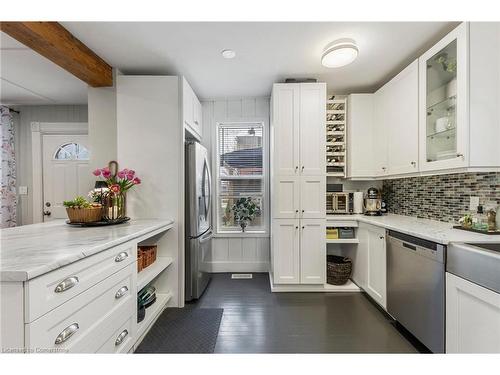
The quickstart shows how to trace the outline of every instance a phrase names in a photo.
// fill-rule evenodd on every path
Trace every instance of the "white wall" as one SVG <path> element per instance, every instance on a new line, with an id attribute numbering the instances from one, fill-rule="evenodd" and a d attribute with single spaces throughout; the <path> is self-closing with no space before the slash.
<path id="1" fill-rule="evenodd" d="M 28 195 L 18 196 L 18 213 L 17 224 L 22 225 L 31 224 L 33 214 L 32 197 L 32 153 L 31 130 L 31 122 L 88 122 L 88 111 L 86 105 L 44 105 L 42 106 L 16 106 L 15 109 L 19 111 L 19 115 L 14 117 L 14 123 L 16 134 L 16 146 L 17 186 L 28 186 Z"/>
<path id="2" fill-rule="evenodd" d="M 267 272 L 269 268 L 269 235 L 235 234 L 216 234 L 212 244 L 212 252 L 205 255 L 205 268 L 211 272 Z M 264 122 L 265 132 L 265 137 L 269 143 L 269 98 L 263 97 L 257 98 L 234 98 L 209 100 L 202 102 L 203 110 L 203 135 L 202 143 L 209 151 L 210 158 L 212 159 L 216 140 L 216 122 Z M 267 193 L 269 198 L 269 190 L 266 186 Z M 214 186 L 211 191 L 216 191 Z M 216 197 L 212 197 L 215 203 Z"/>

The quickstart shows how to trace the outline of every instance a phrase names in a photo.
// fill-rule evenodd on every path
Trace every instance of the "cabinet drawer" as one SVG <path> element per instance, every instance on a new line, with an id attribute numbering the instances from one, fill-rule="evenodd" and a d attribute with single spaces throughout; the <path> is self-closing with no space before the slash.
<path id="1" fill-rule="evenodd" d="M 92 256 L 81 260 L 36 278 L 26 283 L 25 290 L 25 322 L 29 323 L 57 307 L 108 277 L 122 268 L 136 261 L 137 249 L 136 242 L 127 242 L 127 243 L 117 246 Z"/>
<path id="2" fill-rule="evenodd" d="M 135 340 L 133 336 L 134 334 L 134 327 L 136 323 L 133 323 L 137 320 L 135 315 L 128 318 L 124 324 L 120 326 L 120 328 L 113 332 L 113 333 L 104 344 L 98 349 L 97 353 L 127 353 L 133 346 Z"/>
<path id="3" fill-rule="evenodd" d="M 135 263 L 126 267 L 40 318 L 25 326 L 26 345 L 30 350 L 39 351 L 40 349 L 67 352 L 85 353 L 97 351 L 111 335 L 115 331 L 121 326 L 126 318 L 133 316 L 136 308 L 136 284 Z"/>

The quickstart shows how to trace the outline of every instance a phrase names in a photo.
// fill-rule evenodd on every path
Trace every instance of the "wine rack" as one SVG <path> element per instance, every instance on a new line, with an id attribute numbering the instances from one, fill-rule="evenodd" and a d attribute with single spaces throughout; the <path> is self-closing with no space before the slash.
<path id="1" fill-rule="evenodd" d="M 332 95 L 327 97 L 326 110 L 326 176 L 346 177 L 346 172 L 346 114 L 346 98 L 338 98 Z"/>

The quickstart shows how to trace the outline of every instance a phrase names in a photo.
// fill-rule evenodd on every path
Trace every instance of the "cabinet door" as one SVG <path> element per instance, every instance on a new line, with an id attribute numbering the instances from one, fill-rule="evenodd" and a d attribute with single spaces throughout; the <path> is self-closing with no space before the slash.
<path id="1" fill-rule="evenodd" d="M 275 176 L 273 184 L 273 197 L 272 201 L 273 207 L 273 213 L 272 211 L 273 218 L 299 218 L 300 214 L 299 208 L 300 206 L 299 199 L 300 195 L 299 191 L 300 191 L 299 177 L 295 176 Z"/>
<path id="2" fill-rule="evenodd" d="M 347 140 L 348 144 L 347 149 L 348 154 L 347 159 L 347 175 L 349 178 L 358 177 L 373 177 L 374 172 L 373 157 L 373 116 L 374 112 L 373 103 L 373 94 L 353 94 L 348 96 L 347 107 Z"/>
<path id="3" fill-rule="evenodd" d="M 373 140 L 373 155 L 372 153 L 373 161 L 373 176 L 378 177 L 387 175 L 387 141 L 387 130 L 388 112 L 392 109 L 384 86 L 374 94 L 374 113 Z"/>
<path id="4" fill-rule="evenodd" d="M 383 307 L 386 308 L 386 253 L 385 232 L 383 228 L 381 228 L 369 225 L 366 228 L 368 232 L 368 242 L 367 283 L 365 291 L 378 303 Z"/>
<path id="5" fill-rule="evenodd" d="M 271 142 L 271 154 L 273 170 L 273 174 L 277 176 L 291 176 L 298 175 L 299 163 L 299 95 L 300 93 L 299 84 L 276 84 L 273 86 L 272 103 Z"/>
<path id="6" fill-rule="evenodd" d="M 300 231 L 298 219 L 276 219 L 272 221 L 272 246 L 273 268 L 273 280 L 275 284 L 298 284 L 300 281 L 300 277 L 299 234 Z"/>
<path id="7" fill-rule="evenodd" d="M 183 78 L 183 104 L 182 102 L 183 108 L 183 117 L 184 125 L 186 126 L 192 127 L 194 119 L 193 93 L 191 88 L 188 82 Z"/>
<path id="8" fill-rule="evenodd" d="M 386 90 L 386 98 L 390 104 L 391 108 L 385 115 L 387 116 L 388 150 L 388 174 L 391 175 L 418 172 L 418 60 L 417 59 L 388 83 Z"/>
<path id="9" fill-rule="evenodd" d="M 357 236 L 359 243 L 354 251 L 352 251 L 353 272 L 351 277 L 354 282 L 361 288 L 366 291 L 367 287 L 368 263 L 368 255 L 369 235 L 369 231 L 361 224 L 360 224 L 357 231 Z"/>
<path id="10" fill-rule="evenodd" d="M 468 165 L 468 136 L 468 55 L 467 24 L 463 23 L 450 33 L 419 58 L 419 126 L 420 170 L 425 171 L 464 167 Z"/>
<path id="11" fill-rule="evenodd" d="M 324 284 L 326 279 L 326 219 L 305 219 L 301 220 L 300 249 L 300 280 L 302 284 Z"/>
<path id="12" fill-rule="evenodd" d="M 197 132 L 201 139 L 202 133 L 202 106 L 195 93 L 193 91 L 193 108 L 194 106 L 193 113 L 194 117 L 193 122 L 193 128 L 195 132 Z"/>
<path id="13" fill-rule="evenodd" d="M 326 158 L 325 154 L 326 150 L 326 84 L 322 83 L 316 83 L 312 84 L 300 84 L 300 169 L 302 175 L 324 175 L 326 172 Z"/>
<path id="14" fill-rule="evenodd" d="M 500 294 L 475 284 L 449 273 L 446 273 L 446 353 L 500 353 Z"/>
<path id="15" fill-rule="evenodd" d="M 326 218 L 326 175 L 320 176 L 300 176 L 300 213 L 302 218 Z"/>

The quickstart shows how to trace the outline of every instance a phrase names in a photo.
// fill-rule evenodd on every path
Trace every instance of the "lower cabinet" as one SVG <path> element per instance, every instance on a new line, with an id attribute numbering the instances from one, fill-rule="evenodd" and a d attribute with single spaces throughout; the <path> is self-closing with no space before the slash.
<path id="1" fill-rule="evenodd" d="M 325 219 L 274 219 L 272 225 L 272 256 L 273 280 L 275 284 L 324 284 L 326 279 L 326 223 Z"/>
<path id="2" fill-rule="evenodd" d="M 385 229 L 383 228 L 363 223 L 360 223 L 358 230 L 358 236 L 359 242 L 354 260 L 353 273 L 352 280 L 379 304 L 386 309 L 386 252 Z"/>
<path id="3" fill-rule="evenodd" d="M 456 276 L 450 273 L 446 273 L 446 353 L 500 353 L 500 294 Z"/>

